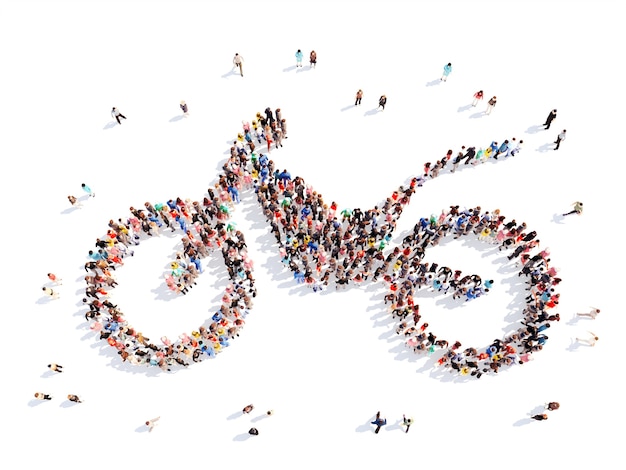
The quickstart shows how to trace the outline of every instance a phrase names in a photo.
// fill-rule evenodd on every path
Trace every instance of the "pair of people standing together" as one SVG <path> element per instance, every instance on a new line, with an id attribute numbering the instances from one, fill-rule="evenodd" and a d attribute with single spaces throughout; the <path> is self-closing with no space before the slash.
<path id="1" fill-rule="evenodd" d="M 309 57 L 310 65 L 311 68 L 315 68 L 317 60 L 317 56 L 316 51 L 312 50 Z M 301 50 L 299 49 L 298 49 L 295 55 L 297 61 L 296 66 L 297 67 L 302 67 L 303 54 Z"/>

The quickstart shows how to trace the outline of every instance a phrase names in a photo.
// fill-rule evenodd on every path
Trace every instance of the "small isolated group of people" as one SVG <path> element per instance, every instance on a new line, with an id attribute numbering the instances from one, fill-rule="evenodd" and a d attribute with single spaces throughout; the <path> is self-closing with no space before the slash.
<path id="1" fill-rule="evenodd" d="M 253 411 L 254 407 L 252 404 L 249 404 L 244 407 L 242 411 L 243 414 L 249 414 Z M 255 427 L 251 427 L 248 432 L 248 434 L 253 435 L 259 435 L 259 430 Z M 275 411 L 271 410 L 269 410 L 264 414 L 269 417 L 273 415 Z"/>
<path id="2" fill-rule="evenodd" d="M 68 195 L 67 198 L 71 205 L 75 207 L 81 208 L 82 204 L 79 199 L 72 195 Z M 95 193 L 89 186 L 84 183 L 81 184 L 81 189 L 85 192 L 88 197 L 95 197 Z"/>
<path id="3" fill-rule="evenodd" d="M 549 130 L 552 123 L 556 118 L 557 116 L 557 109 L 550 110 L 550 112 L 543 126 L 545 130 Z M 558 150 L 562 141 L 566 139 L 566 129 L 563 129 L 557 136 L 556 140 L 554 142 L 555 146 L 554 150 Z"/>
<path id="4" fill-rule="evenodd" d="M 379 410 L 375 416 L 374 421 L 371 422 L 372 425 L 376 426 L 374 431 L 377 435 L 381 428 L 387 424 L 387 419 L 381 416 L 381 412 Z M 405 433 L 408 433 L 410 428 L 414 421 L 413 418 L 407 418 L 404 414 L 402 419 L 401 424 L 405 429 Z"/>
<path id="5" fill-rule="evenodd" d="M 47 401 L 52 400 L 53 397 L 49 394 L 44 393 L 40 392 L 36 392 L 33 397 L 38 400 L 42 400 Z M 63 366 L 53 363 L 47 365 L 48 369 L 49 369 L 53 372 L 58 373 L 63 373 Z M 73 394 L 67 394 L 67 400 L 76 403 L 82 403 L 82 401 L 77 395 Z"/>
<path id="6" fill-rule="evenodd" d="M 494 96 L 488 100 L 487 107 L 485 111 L 487 115 L 491 114 L 497 103 L 497 98 L 494 94 Z M 484 94 L 483 90 L 478 90 L 473 96 L 472 107 L 476 107 L 477 104 L 483 100 Z"/>
<path id="7" fill-rule="evenodd" d="M 47 284 L 46 286 L 42 287 L 42 291 L 43 291 L 45 295 L 53 299 L 59 299 L 59 293 Z M 47 273 L 47 277 L 50 283 L 54 286 L 58 286 L 62 285 L 62 279 L 57 276 L 53 273 Z"/>
<path id="8" fill-rule="evenodd" d="M 314 68 L 316 67 L 317 59 L 317 54 L 315 50 L 312 50 L 309 55 L 309 60 L 310 68 Z M 302 64 L 303 58 L 303 53 L 301 49 L 298 49 L 295 54 L 296 60 L 296 68 L 299 68 L 303 66 Z"/>
<path id="9" fill-rule="evenodd" d="M 561 407 L 560 406 L 559 402 L 550 402 L 545 404 L 545 409 L 548 411 L 552 411 L 557 410 Z M 531 419 L 533 419 L 537 421 L 541 421 L 549 419 L 548 418 L 548 414 L 544 413 L 540 413 L 542 414 L 538 414 L 531 416 Z"/>
<path id="10" fill-rule="evenodd" d="M 575 341 L 586 344 L 589 346 L 594 346 L 599 339 L 599 337 L 594 333 L 588 330 L 588 336 L 584 337 L 577 337 Z M 590 307 L 590 310 L 587 312 L 580 312 L 575 315 L 578 317 L 589 318 L 595 320 L 600 313 L 600 309 L 595 307 Z"/>
<path id="11" fill-rule="evenodd" d="M 363 92 L 360 88 L 356 93 L 354 106 L 357 106 L 361 105 L 362 100 L 363 96 Z M 381 109 L 384 111 L 385 107 L 387 103 L 387 99 L 386 95 L 381 95 L 378 102 L 378 108 L 376 109 Z"/>

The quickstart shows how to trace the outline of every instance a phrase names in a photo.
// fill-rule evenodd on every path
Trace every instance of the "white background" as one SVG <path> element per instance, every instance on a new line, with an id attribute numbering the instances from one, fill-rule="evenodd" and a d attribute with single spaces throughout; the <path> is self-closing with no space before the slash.
<path id="1" fill-rule="evenodd" d="M 618 303 L 622 286 L 621 214 L 623 160 L 619 124 L 624 104 L 621 82 L 621 1 L 353 2 L 56 2 L 0 2 L 2 200 L 4 207 L 2 290 L 3 294 L 2 468 L 109 468 L 113 466 L 189 466 L 245 468 L 374 468 L 386 465 L 529 468 L 558 464 L 560 468 L 618 468 L 624 415 L 621 358 L 624 318 Z M 432 358 L 420 358 L 405 350 L 385 309 L 383 283 L 318 294 L 296 285 L 279 261 L 277 248 L 249 192 L 233 216 L 248 240 L 259 292 L 242 334 L 217 358 L 174 373 L 126 366 L 87 330 L 81 305 L 85 256 L 110 219 L 127 216 L 129 206 L 179 197 L 200 199 L 215 181 L 243 119 L 250 120 L 267 106 L 282 108 L 290 136 L 270 157 L 342 207 L 369 209 L 448 150 L 516 137 L 525 141 L 525 149 L 514 158 L 443 174 L 418 190 L 400 220 L 397 240 L 419 219 L 454 204 L 500 211 L 537 231 L 562 279 L 559 312 L 564 319 L 549 330 L 549 342 L 533 362 L 478 380 L 464 380 L 432 369 Z M 497 281 L 491 294 L 468 304 L 422 292 L 423 318 L 438 336 L 479 348 L 516 327 L 523 293 L 514 269 L 493 248 L 470 241 L 452 241 L 429 252 L 426 259 Z M 178 240 L 165 236 L 142 243 L 118 275 L 120 286 L 112 295 L 132 325 L 154 339 L 195 330 L 217 307 L 225 279 L 220 254 L 204 261 L 207 270 L 189 296 L 170 299 L 161 278 Z M 499 99 L 490 117 L 467 105 L 478 88 Z M 49 301 L 40 295 L 50 270 L 63 278 L 60 300 Z M 551 399 L 562 403 L 545 423 L 527 419 Z M 66 195 L 82 196 L 80 183 L 88 183 L 97 195 L 72 210 Z M 597 321 L 572 318 L 591 304 L 603 310 Z M 390 423 L 376 436 L 369 422 L 379 409 Z M 590 329 L 601 339 L 593 349 L 573 342 Z M 584 216 L 559 217 L 576 200 L 584 201 Z M 235 51 L 245 58 L 243 79 L 230 69 Z M 404 412 L 417 420 L 407 435 L 396 425 Z M 559 114 L 550 131 L 538 128 L 553 107 Z M 119 126 L 110 124 L 112 105 L 129 118 Z M 551 142 L 564 127 L 568 137 L 556 153 Z M 296 71 L 294 54 L 299 47 L 305 54 L 305 67 Z M 454 66 L 447 83 L 438 83 L 444 63 Z M 162 416 L 152 434 L 141 423 L 154 416 Z M 318 69 L 308 70 L 309 50 L 318 51 Z M 32 398 L 35 391 L 53 394 L 52 402 L 37 402 Z M 374 113 L 380 94 L 388 95 L 387 110 Z M 85 403 L 74 405 L 63 399 L 69 392 L 80 395 Z M 351 106 L 358 88 L 365 90 L 362 107 Z M 64 365 L 63 375 L 46 371 L 50 361 Z M 188 102 L 190 117 L 181 120 L 179 100 Z M 247 417 L 239 411 L 250 402 L 256 409 Z M 255 438 L 245 434 L 253 424 L 261 433 Z"/>

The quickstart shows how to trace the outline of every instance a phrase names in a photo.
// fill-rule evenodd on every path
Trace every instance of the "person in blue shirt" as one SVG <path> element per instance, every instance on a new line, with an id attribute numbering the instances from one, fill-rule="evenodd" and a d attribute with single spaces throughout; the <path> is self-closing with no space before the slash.
<path id="1" fill-rule="evenodd" d="M 387 424 L 387 420 L 385 418 L 381 418 L 380 413 L 380 411 L 378 411 L 375 420 L 370 423 L 377 426 L 374 431 L 377 435 L 378 434 L 382 426 L 386 425 Z"/>
<path id="2" fill-rule="evenodd" d="M 497 161 L 498 155 L 499 155 L 508 151 L 509 147 L 509 141 L 507 140 L 505 140 L 500 146 L 497 150 L 494 155 L 494 159 L 496 159 Z"/>
<path id="3" fill-rule="evenodd" d="M 302 63 L 303 55 L 302 51 L 299 49 L 298 49 L 295 55 L 297 62 L 296 67 L 302 67 Z"/>
<path id="4" fill-rule="evenodd" d="M 447 78 L 450 73 L 451 73 L 452 69 L 451 63 L 449 63 L 445 65 L 443 69 L 443 74 L 441 78 L 441 81 L 447 81 Z"/>
<path id="5" fill-rule="evenodd" d="M 82 183 L 81 186 L 83 190 L 84 191 L 91 197 L 95 197 L 95 193 L 93 192 L 91 188 L 84 183 Z"/>

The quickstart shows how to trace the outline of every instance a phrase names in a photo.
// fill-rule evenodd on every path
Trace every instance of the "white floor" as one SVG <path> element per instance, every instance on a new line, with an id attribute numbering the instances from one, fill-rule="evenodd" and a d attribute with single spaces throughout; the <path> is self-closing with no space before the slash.
<path id="1" fill-rule="evenodd" d="M 623 35 L 618 2 L 475 2 L 95 2 L 6 2 L 0 6 L 2 82 L 1 149 L 4 165 L 2 192 L 6 221 L 1 241 L 8 247 L 2 272 L 5 363 L 0 404 L 4 430 L 0 468 L 107 468 L 120 465 L 285 468 L 372 468 L 388 465 L 479 467 L 498 464 L 517 469 L 558 464 L 560 468 L 617 468 L 624 416 L 620 363 L 625 319 L 618 306 L 624 256 L 611 232 L 620 227 L 623 161 L 619 146 L 624 99 L 619 70 Z M 281 107 L 289 125 L 289 140 L 270 157 L 342 207 L 369 209 L 448 150 L 516 137 L 526 143 L 518 157 L 442 175 L 419 189 L 400 220 L 397 240 L 420 218 L 455 204 L 496 209 L 536 230 L 563 278 L 559 311 L 564 320 L 550 328 L 548 345 L 532 362 L 480 380 L 463 380 L 431 370 L 429 360 L 406 353 L 384 308 L 382 282 L 318 295 L 295 283 L 279 261 L 277 250 L 250 193 L 233 215 L 253 255 L 259 294 L 242 334 L 217 358 L 171 374 L 123 365 L 87 330 L 82 304 L 85 255 L 113 218 L 127 216 L 129 206 L 177 197 L 200 199 L 215 180 L 242 122 L 268 107 Z M 175 336 L 197 327 L 219 304 L 220 255 L 204 261 L 208 269 L 189 296 L 163 301 L 162 272 L 176 249 L 175 239 L 164 238 L 143 243 L 119 273 L 114 298 L 134 326 L 150 337 Z M 427 259 L 497 280 L 492 293 L 474 302 L 453 304 L 425 292 L 420 300 L 424 318 L 439 336 L 482 348 L 520 319 L 511 308 L 517 271 L 508 270 L 498 253 L 454 242 L 428 252 Z M 40 295 L 51 270 L 63 278 L 60 300 L 49 301 Z M 486 105 L 467 107 L 478 88 L 499 99 L 492 115 L 482 115 Z M 546 422 L 531 422 L 528 417 L 550 399 L 562 403 Z M 72 211 L 66 195 L 81 195 L 80 183 L 88 183 L 97 195 Z M 601 339 L 593 349 L 573 342 L 589 329 Z M 369 422 L 379 409 L 390 423 L 376 436 Z M 603 310 L 596 321 L 572 318 L 592 304 Z M 584 216 L 559 217 L 576 199 L 584 202 Z M 243 79 L 230 69 L 235 51 L 245 58 Z M 110 107 L 116 106 L 129 118 L 120 126 L 111 124 Z M 417 422 L 406 435 L 397 423 L 404 412 Z M 552 108 L 559 114 L 550 131 L 538 130 Z M 558 152 L 552 150 L 556 134 L 566 127 L 568 137 Z M 318 68 L 310 71 L 306 59 L 311 48 L 318 52 Z M 444 63 L 454 65 L 447 83 L 438 83 Z M 296 70 L 294 53 L 299 47 L 305 54 L 305 67 Z M 162 417 L 151 434 L 141 423 L 156 415 Z M 72 405 L 63 398 L 70 392 L 82 396 L 84 404 Z M 380 94 L 389 97 L 385 112 L 374 112 Z M 54 395 L 50 403 L 32 400 L 36 391 Z M 362 107 L 351 106 L 358 88 L 365 90 Z M 46 371 L 50 361 L 64 365 L 63 375 Z M 180 118 L 179 100 L 188 102 L 190 117 Z M 247 403 L 256 405 L 250 416 L 240 414 Z M 258 427 L 260 436 L 248 436 L 250 426 Z"/>

